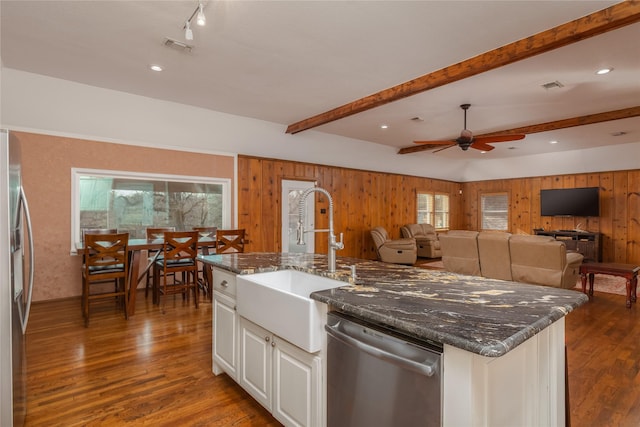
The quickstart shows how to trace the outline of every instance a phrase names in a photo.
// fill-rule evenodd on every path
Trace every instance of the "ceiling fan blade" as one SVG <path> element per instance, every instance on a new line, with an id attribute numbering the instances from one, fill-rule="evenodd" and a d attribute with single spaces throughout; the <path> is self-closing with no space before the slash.
<path id="1" fill-rule="evenodd" d="M 473 142 L 476 143 L 484 143 L 482 144 L 491 143 L 506 142 L 524 139 L 526 135 L 524 134 L 514 134 L 510 135 L 498 135 L 482 137 L 482 136 L 475 138 Z"/>
<path id="2" fill-rule="evenodd" d="M 449 145 L 438 149 L 433 151 L 432 153 L 437 153 L 444 150 L 458 145 L 454 143 L 453 143 Z"/>
<path id="3" fill-rule="evenodd" d="M 471 145 L 470 147 L 478 150 L 485 151 L 490 151 L 494 149 L 495 147 L 492 146 L 481 142 L 474 141 Z"/>
<path id="4" fill-rule="evenodd" d="M 449 140 L 436 140 L 434 141 L 414 141 L 415 144 L 419 144 L 436 145 L 448 145 L 453 143 L 455 141 Z"/>

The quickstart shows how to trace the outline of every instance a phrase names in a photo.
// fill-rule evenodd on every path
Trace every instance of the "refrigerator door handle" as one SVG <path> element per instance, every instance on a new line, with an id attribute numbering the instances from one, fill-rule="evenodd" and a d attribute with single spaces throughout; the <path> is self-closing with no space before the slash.
<path id="1" fill-rule="evenodd" d="M 32 299 L 35 266 L 34 251 L 32 227 L 29 208 L 26 196 L 22 185 L 20 188 L 20 199 L 19 203 L 24 209 L 29 251 L 29 282 L 27 287 L 26 302 L 24 313 L 21 312 L 21 326 L 24 335 L 26 333 L 27 325 L 29 317 Z M 18 306 L 22 308 L 21 302 Z"/>

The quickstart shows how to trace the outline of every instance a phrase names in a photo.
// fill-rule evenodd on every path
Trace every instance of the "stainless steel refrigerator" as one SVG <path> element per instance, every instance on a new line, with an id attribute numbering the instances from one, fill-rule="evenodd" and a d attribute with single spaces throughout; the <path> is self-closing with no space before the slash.
<path id="1" fill-rule="evenodd" d="M 0 129 L 0 351 L 0 426 L 23 426 L 26 414 L 26 369 L 25 336 L 31 303 L 34 273 L 33 244 L 28 206 L 22 185 L 20 151 L 19 141 L 7 131 Z"/>

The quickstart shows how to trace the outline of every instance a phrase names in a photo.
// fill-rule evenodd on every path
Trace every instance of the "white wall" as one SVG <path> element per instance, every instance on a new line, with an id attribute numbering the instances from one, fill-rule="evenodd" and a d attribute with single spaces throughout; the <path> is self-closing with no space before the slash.
<path id="1" fill-rule="evenodd" d="M 575 173 L 591 171 L 637 169 L 640 165 L 640 142 L 623 146 L 566 152 L 504 160 L 479 161 L 430 159 L 423 156 L 398 156 L 395 148 L 310 130 L 294 135 L 285 134 L 286 125 L 262 121 L 86 85 L 2 67 L 0 75 L 0 109 L 2 113 L 0 126 L 10 129 L 138 145 L 214 153 L 242 154 L 394 173 L 437 178 L 461 182 L 503 178 Z M 608 159 L 617 159 L 615 165 L 602 166 L 603 149 Z"/>

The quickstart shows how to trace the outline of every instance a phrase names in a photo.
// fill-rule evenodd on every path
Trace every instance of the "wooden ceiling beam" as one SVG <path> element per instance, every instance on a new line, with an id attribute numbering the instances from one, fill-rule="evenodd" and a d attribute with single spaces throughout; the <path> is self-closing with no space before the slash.
<path id="1" fill-rule="evenodd" d="M 455 64 L 419 77 L 314 116 L 289 125 L 285 133 L 294 134 L 398 100 L 519 61 L 613 30 L 635 23 L 640 21 L 640 0 L 629 0 L 539 33 Z"/>
<path id="2" fill-rule="evenodd" d="M 565 119 L 515 128 L 478 135 L 475 137 L 481 137 L 507 134 L 530 134 L 592 124 L 615 120 L 640 116 L 640 106 L 637 106 L 628 108 Z M 398 151 L 398 154 L 408 154 L 418 152 L 427 151 L 435 148 L 433 145 L 426 144 L 422 145 L 415 145 L 403 148 Z"/>

